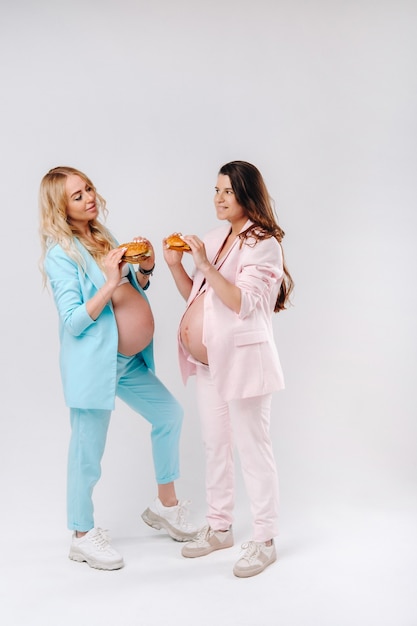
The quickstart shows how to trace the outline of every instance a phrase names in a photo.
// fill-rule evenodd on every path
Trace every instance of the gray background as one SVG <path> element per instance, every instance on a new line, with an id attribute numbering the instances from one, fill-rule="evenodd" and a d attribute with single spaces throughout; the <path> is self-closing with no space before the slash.
<path id="1" fill-rule="evenodd" d="M 416 576 L 416 330 L 415 253 L 417 140 L 416 3 L 410 0 L 380 1 L 281 0 L 235 1 L 50 0 L 2 2 L 0 6 L 0 161 L 2 201 L 2 279 L 3 415 L 0 425 L 1 532 L 4 582 L 0 588 L 0 609 L 11 624 L 124 624 L 159 624 L 170 615 L 175 624 L 311 624 L 417 624 L 417 607 L 413 592 Z M 161 239 L 174 230 L 201 235 L 217 224 L 212 200 L 218 167 L 233 158 L 252 161 L 263 173 L 286 235 L 283 248 L 295 281 L 294 306 L 273 318 L 287 389 L 274 396 L 272 429 L 281 485 L 280 562 L 255 580 L 236 581 L 230 571 L 237 554 L 229 551 L 192 564 L 179 557 L 180 546 L 146 528 L 138 517 L 155 494 L 147 424 L 120 403 L 112 419 L 101 479 L 96 491 L 96 522 L 110 530 L 128 565 L 119 573 L 101 573 L 66 560 L 69 537 L 65 521 L 65 472 L 69 428 L 58 369 L 57 316 L 51 296 L 42 290 L 37 261 L 39 254 L 37 194 L 42 175 L 56 165 L 70 165 L 87 172 L 109 205 L 108 224 L 120 241 L 142 234 L 154 242 L 158 263 L 149 293 L 156 320 L 155 347 L 158 374 L 185 407 L 179 497 L 191 499 L 193 516 L 201 523 L 204 513 L 204 467 L 193 380 L 185 389 L 180 381 L 176 352 L 176 331 L 184 305 L 162 260 Z M 237 544 L 250 537 L 249 509 L 239 477 L 235 532 Z"/>

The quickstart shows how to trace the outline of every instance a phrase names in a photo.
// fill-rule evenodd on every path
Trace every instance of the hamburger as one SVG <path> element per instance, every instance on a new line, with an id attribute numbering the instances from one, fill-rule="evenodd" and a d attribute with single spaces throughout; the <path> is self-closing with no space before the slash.
<path id="1" fill-rule="evenodd" d="M 132 242 L 124 243 L 118 246 L 120 248 L 127 248 L 121 260 L 129 263 L 138 263 L 143 260 L 150 256 L 151 253 L 149 249 L 149 245 L 144 241 L 134 241 Z"/>
<path id="2" fill-rule="evenodd" d="M 189 245 L 182 239 L 181 233 L 174 233 L 166 238 L 166 244 L 167 248 L 174 250 L 181 251 L 190 251 L 191 249 Z"/>

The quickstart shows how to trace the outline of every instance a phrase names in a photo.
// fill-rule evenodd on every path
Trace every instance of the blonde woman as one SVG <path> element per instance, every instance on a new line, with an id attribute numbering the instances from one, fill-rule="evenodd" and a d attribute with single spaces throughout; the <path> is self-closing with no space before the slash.
<path id="1" fill-rule="evenodd" d="M 179 442 L 183 413 L 181 406 L 154 373 L 153 341 L 154 319 L 145 291 L 149 286 L 155 263 L 154 251 L 150 242 L 140 237 L 149 245 L 149 256 L 140 263 L 137 269 L 121 260 L 126 248 L 119 248 L 114 237 L 103 224 L 107 212 L 105 200 L 99 195 L 90 179 L 79 170 L 69 167 L 56 167 L 48 172 L 41 181 L 39 198 L 42 251 L 41 264 L 45 284 L 49 280 L 59 317 L 60 365 L 65 401 L 70 410 L 71 430 L 68 464 L 67 501 L 68 526 L 73 532 L 69 556 L 73 560 L 87 563 L 94 568 L 111 570 L 123 567 L 123 557 L 111 546 L 108 534 L 94 524 L 92 493 L 101 473 L 101 463 L 110 418 L 117 395 L 151 424 L 151 440 L 158 495 L 142 516 L 145 522 L 156 529 L 165 529 L 174 540 L 184 541 L 194 537 L 194 530 L 186 519 L 186 505 L 177 499 L 174 482 L 179 477 Z"/>

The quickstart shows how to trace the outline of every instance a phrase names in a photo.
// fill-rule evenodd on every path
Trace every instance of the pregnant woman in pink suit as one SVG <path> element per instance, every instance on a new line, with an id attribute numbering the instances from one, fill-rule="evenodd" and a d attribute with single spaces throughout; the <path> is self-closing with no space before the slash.
<path id="1" fill-rule="evenodd" d="M 269 430 L 272 393 L 284 387 L 283 375 L 273 335 L 272 314 L 285 308 L 294 284 L 284 262 L 281 242 L 284 234 L 277 223 L 265 183 L 257 168 L 245 161 L 235 161 L 222 166 L 218 175 L 214 201 L 217 217 L 225 224 L 212 231 L 202 240 L 194 234 L 182 237 L 190 246 L 195 266 L 192 276 L 188 275 L 182 263 L 182 252 L 165 248 L 164 256 L 180 293 L 188 303 L 179 327 L 179 361 L 184 382 L 192 375 L 196 375 L 198 400 L 206 458 L 206 476 L 207 522 L 196 538 L 183 546 L 182 553 L 184 557 L 200 557 L 219 549 L 230 548 L 234 543 L 232 531 L 234 500 L 234 445 L 238 451 L 253 521 L 253 537 L 242 546 L 244 550 L 233 569 L 235 576 L 246 577 L 258 574 L 276 560 L 274 538 L 278 533 L 278 480 Z"/>

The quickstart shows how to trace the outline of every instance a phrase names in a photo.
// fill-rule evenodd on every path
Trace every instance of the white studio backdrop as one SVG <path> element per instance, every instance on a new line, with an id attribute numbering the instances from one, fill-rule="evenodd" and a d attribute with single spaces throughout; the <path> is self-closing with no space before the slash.
<path id="1" fill-rule="evenodd" d="M 179 375 L 176 352 L 176 331 L 184 305 L 164 266 L 160 240 L 174 230 L 201 235 L 216 225 L 212 194 L 219 166 L 232 159 L 251 160 L 263 173 L 286 235 L 283 248 L 295 282 L 293 307 L 273 318 L 288 389 L 274 397 L 273 436 L 281 482 L 283 519 L 302 515 L 319 525 L 321 519 L 360 509 L 415 511 L 416 467 L 416 331 L 415 252 L 416 206 L 417 4 L 412 1 L 274 0 L 242 1 L 24 0 L 12 3 L 0 0 L 0 40 L 1 61 L 0 170 L 2 197 L 2 279 L 3 415 L 0 425 L 0 463 L 3 498 L 9 503 L 2 523 L 17 530 L 28 522 L 65 527 L 65 470 L 69 428 L 58 369 L 57 317 L 51 295 L 43 291 L 37 261 L 39 254 L 37 194 L 41 177 L 54 165 L 70 165 L 86 171 L 108 203 L 108 224 L 120 242 L 138 234 L 151 238 L 157 251 L 157 267 L 149 294 L 156 321 L 155 349 L 158 374 L 185 407 L 180 495 L 192 498 L 202 515 L 204 510 L 202 450 L 192 382 L 184 389 Z M 138 515 L 155 492 L 147 426 L 120 403 L 112 420 L 101 480 L 96 493 L 96 510 L 106 524 L 123 532 L 137 526 Z"/>

